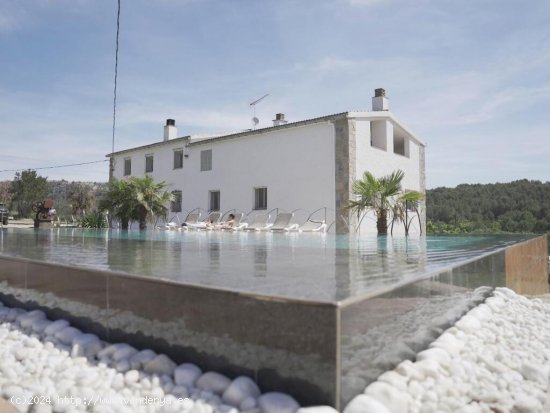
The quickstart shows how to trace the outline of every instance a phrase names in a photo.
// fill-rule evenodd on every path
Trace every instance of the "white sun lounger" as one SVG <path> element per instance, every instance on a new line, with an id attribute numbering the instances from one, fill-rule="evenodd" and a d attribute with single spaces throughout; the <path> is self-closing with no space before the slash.
<path id="1" fill-rule="evenodd" d="M 303 224 L 297 228 L 296 229 L 297 231 L 302 232 L 325 232 L 327 227 L 326 223 L 323 221 L 308 220 Z"/>
<path id="2" fill-rule="evenodd" d="M 204 221 L 192 223 L 186 223 L 188 224 L 184 227 L 187 227 L 187 229 L 211 229 L 218 223 L 221 216 L 221 213 L 216 211 L 217 212 L 212 212 L 208 215 Z"/>
<path id="3" fill-rule="evenodd" d="M 273 225 L 267 223 L 269 216 L 268 214 L 258 214 L 254 217 L 254 221 L 250 223 L 245 227 L 242 229 L 249 231 L 258 231 L 267 230 Z"/>
<path id="4" fill-rule="evenodd" d="M 295 214 L 291 212 L 289 213 L 282 213 L 278 214 L 273 224 L 269 229 L 272 231 L 288 231 L 293 229 L 297 227 L 297 224 L 290 224 L 291 221 Z"/>
<path id="5" fill-rule="evenodd" d="M 188 214 L 184 222 L 181 227 L 183 229 L 187 229 L 186 227 L 190 225 L 193 225 L 198 223 L 200 218 L 200 211 L 198 212 L 192 212 Z"/>
<path id="6" fill-rule="evenodd" d="M 244 215 L 242 212 L 236 212 L 232 214 L 235 216 L 232 227 L 228 225 L 224 222 L 219 223 L 219 225 L 215 226 L 214 229 L 225 230 L 239 230 L 244 228 L 249 225 L 246 223 L 242 223 L 241 221 Z"/>

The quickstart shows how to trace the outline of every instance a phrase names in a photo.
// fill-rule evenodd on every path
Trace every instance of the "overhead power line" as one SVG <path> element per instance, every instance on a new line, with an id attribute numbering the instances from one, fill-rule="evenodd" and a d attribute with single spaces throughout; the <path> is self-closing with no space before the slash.
<path id="1" fill-rule="evenodd" d="M 119 41 L 120 26 L 120 22 L 121 0 L 117 0 L 118 7 L 117 9 L 116 32 L 116 42 L 115 59 L 114 82 L 113 105 L 113 111 L 112 134 L 112 144 L 110 161 L 109 168 L 109 180 L 112 180 L 114 176 L 114 157 L 115 141 L 116 119 L 116 111 L 117 89 L 118 63 Z"/>
<path id="2" fill-rule="evenodd" d="M 71 164 L 59 165 L 54 166 L 40 167 L 21 168 L 19 169 L 10 169 L 0 170 L 0 173 L 5 172 L 16 172 L 30 170 L 36 170 L 53 169 L 67 167 L 78 166 L 99 163 L 108 162 L 107 158 L 104 160 L 94 161 Z"/>
<path id="3" fill-rule="evenodd" d="M 112 136 L 112 149 L 111 153 L 114 153 L 115 136 L 116 118 L 116 111 L 117 89 L 118 63 L 119 40 L 120 22 L 120 12 L 121 2 L 122 1 L 118 0 L 117 18 L 116 27 L 117 27 L 116 34 L 116 41 L 115 62 L 114 85 L 113 108 Z"/>

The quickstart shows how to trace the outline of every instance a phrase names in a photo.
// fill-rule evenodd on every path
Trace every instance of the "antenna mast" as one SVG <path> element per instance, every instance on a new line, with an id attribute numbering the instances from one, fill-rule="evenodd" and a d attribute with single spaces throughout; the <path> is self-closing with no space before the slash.
<path id="1" fill-rule="evenodd" d="M 260 98 L 254 101 L 249 104 L 250 107 L 253 108 L 253 119 L 252 117 L 253 128 L 255 129 L 259 122 L 259 120 L 256 116 L 256 107 L 255 105 L 261 101 L 268 96 L 269 96 L 269 92 L 268 94 L 266 94 Z"/>

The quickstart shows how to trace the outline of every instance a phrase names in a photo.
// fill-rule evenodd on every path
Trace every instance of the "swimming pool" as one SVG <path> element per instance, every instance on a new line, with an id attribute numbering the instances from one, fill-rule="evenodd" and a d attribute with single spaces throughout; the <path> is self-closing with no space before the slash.
<path id="1" fill-rule="evenodd" d="M 524 235 L 495 236 L 435 236 L 408 238 L 350 236 L 313 233 L 274 233 L 202 231 L 127 231 L 60 228 L 34 231 L 11 229 L 0 232 L 0 254 L 101 270 L 118 271 L 193 285 L 214 287 L 254 294 L 326 302 L 342 301 L 409 281 L 445 267 L 475 259 L 530 238 Z"/>
<path id="2" fill-rule="evenodd" d="M 67 229 L 37 230 L 3 229 L 0 233 L 0 290 L 3 300 L 32 308 L 42 308 L 52 315 L 66 318 L 79 327 L 112 341 L 127 341 L 138 347 L 164 352 L 177 361 L 193 361 L 205 369 L 211 369 L 233 376 L 245 374 L 255 378 L 264 391 L 277 390 L 290 393 L 303 403 L 342 405 L 381 373 L 403 359 L 412 357 L 472 306 L 484 299 L 494 286 L 508 285 L 533 291 L 546 288 L 546 238 L 525 235 L 409 238 L 342 236 L 328 234 L 289 233 L 130 231 Z"/>

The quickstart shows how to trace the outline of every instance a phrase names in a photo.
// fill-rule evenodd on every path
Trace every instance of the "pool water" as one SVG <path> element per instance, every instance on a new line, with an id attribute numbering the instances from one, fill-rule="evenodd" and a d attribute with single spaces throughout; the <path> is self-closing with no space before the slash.
<path id="1" fill-rule="evenodd" d="M 206 286 L 260 295 L 326 302 L 335 302 L 375 292 L 390 286 L 409 282 L 433 272 L 478 258 L 530 238 L 526 235 L 440 236 L 414 237 L 387 237 L 300 233 L 221 232 L 215 231 L 131 231 L 64 228 L 34 230 L 9 228 L 0 231 L 0 254 L 103 270 L 119 271 L 194 285 Z"/>

